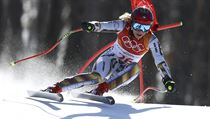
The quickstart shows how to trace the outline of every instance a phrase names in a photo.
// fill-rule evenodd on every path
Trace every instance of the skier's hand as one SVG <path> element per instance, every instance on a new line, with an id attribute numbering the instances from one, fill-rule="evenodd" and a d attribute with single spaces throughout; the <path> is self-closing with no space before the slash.
<path id="1" fill-rule="evenodd" d="M 81 25 L 81 27 L 84 31 L 91 32 L 95 31 L 95 25 L 91 23 L 87 22 L 82 22 Z"/>
<path id="2" fill-rule="evenodd" d="M 175 83 L 169 76 L 165 76 L 163 79 L 163 84 L 164 84 L 167 91 L 171 93 L 175 92 L 176 90 Z"/>

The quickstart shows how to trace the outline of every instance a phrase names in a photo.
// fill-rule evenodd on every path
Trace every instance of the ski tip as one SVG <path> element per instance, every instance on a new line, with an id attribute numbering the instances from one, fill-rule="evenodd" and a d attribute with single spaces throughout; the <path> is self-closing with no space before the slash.
<path id="1" fill-rule="evenodd" d="M 56 101 L 61 102 L 65 101 L 64 100 L 64 98 L 62 94 L 58 93 L 50 93 L 41 91 L 37 91 L 27 90 L 28 95 L 31 97 L 35 97 L 44 98 Z"/>
<path id="2" fill-rule="evenodd" d="M 112 105 L 116 104 L 115 103 L 115 101 L 113 97 L 112 96 L 108 96 L 105 98 L 109 100 L 109 104 Z"/>
<path id="3" fill-rule="evenodd" d="M 27 94 L 31 97 L 35 94 L 35 91 L 29 90 L 27 90 Z"/>
<path id="4" fill-rule="evenodd" d="M 64 98 L 62 94 L 58 94 L 58 95 L 60 98 L 59 102 L 63 102 L 64 100 Z"/>

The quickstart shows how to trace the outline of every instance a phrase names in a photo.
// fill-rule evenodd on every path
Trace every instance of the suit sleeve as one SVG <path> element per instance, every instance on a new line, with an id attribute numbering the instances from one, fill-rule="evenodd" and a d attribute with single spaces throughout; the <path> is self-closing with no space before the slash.
<path id="1" fill-rule="evenodd" d="M 155 35 L 153 34 L 152 38 L 150 40 L 149 47 L 151 52 L 154 59 L 155 64 L 157 68 L 160 73 L 162 78 L 166 76 L 169 76 L 171 79 L 171 75 L 169 69 L 169 68 L 166 62 L 163 54 L 161 48 L 159 41 Z"/>
<path id="2" fill-rule="evenodd" d="M 123 29 L 125 26 L 126 22 L 122 20 L 115 20 L 113 21 L 105 21 L 101 22 L 95 21 L 89 22 L 93 24 L 94 24 L 96 29 L 95 28 L 95 32 L 108 31 L 113 31 L 118 32 L 122 30 L 123 30 Z"/>

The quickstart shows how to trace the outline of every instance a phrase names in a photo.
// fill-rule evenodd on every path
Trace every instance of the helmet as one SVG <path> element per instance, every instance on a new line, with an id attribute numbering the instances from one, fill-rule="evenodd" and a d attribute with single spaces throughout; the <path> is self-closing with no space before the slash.
<path id="1" fill-rule="evenodd" d="M 153 21 L 154 18 L 152 13 L 150 9 L 144 6 L 143 7 L 139 7 L 133 10 L 132 14 L 131 15 L 132 22 L 134 22 L 142 24 L 148 24 L 152 25 Z"/>

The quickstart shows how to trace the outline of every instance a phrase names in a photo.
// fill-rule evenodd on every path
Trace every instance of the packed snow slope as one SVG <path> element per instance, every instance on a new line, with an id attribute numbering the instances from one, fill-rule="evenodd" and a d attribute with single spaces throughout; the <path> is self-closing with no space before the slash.
<path id="1" fill-rule="evenodd" d="M 200 106 L 188 106 L 174 105 L 154 104 L 132 103 L 132 101 L 135 97 L 124 95 L 118 95 L 109 93 L 107 94 L 114 97 L 116 104 L 114 105 L 108 105 L 88 100 L 72 98 L 70 94 L 64 92 L 64 102 L 60 103 L 55 101 L 39 98 L 28 97 L 27 90 L 38 90 L 43 89 L 53 84 L 58 81 L 58 79 L 62 80 L 63 75 L 54 65 L 50 65 L 47 61 L 45 62 L 37 61 L 36 63 L 33 59 L 33 62 L 29 62 L 19 65 L 15 67 L 5 66 L 0 64 L 0 80 L 1 84 L 0 88 L 1 92 L 0 99 L 0 119 L 184 119 L 188 118 L 193 119 L 210 119 L 209 115 L 210 107 Z"/>
<path id="2" fill-rule="evenodd" d="M 188 106 L 174 105 L 154 104 L 132 103 L 130 97 L 121 96 L 112 94 L 116 101 L 116 105 L 108 105 L 88 100 L 72 98 L 71 96 L 66 96 L 64 102 L 61 103 L 47 99 L 26 97 L 28 96 L 26 95 L 22 97 L 20 96 L 8 96 L 0 98 L 0 108 L 1 112 L 0 117 L 2 119 L 15 119 L 13 118 L 22 119 L 141 119 L 159 119 L 163 118 L 174 119 L 183 119 L 187 118 L 194 119 L 209 119 L 210 107 L 200 106 Z M 69 94 L 64 94 L 67 95 Z"/>

